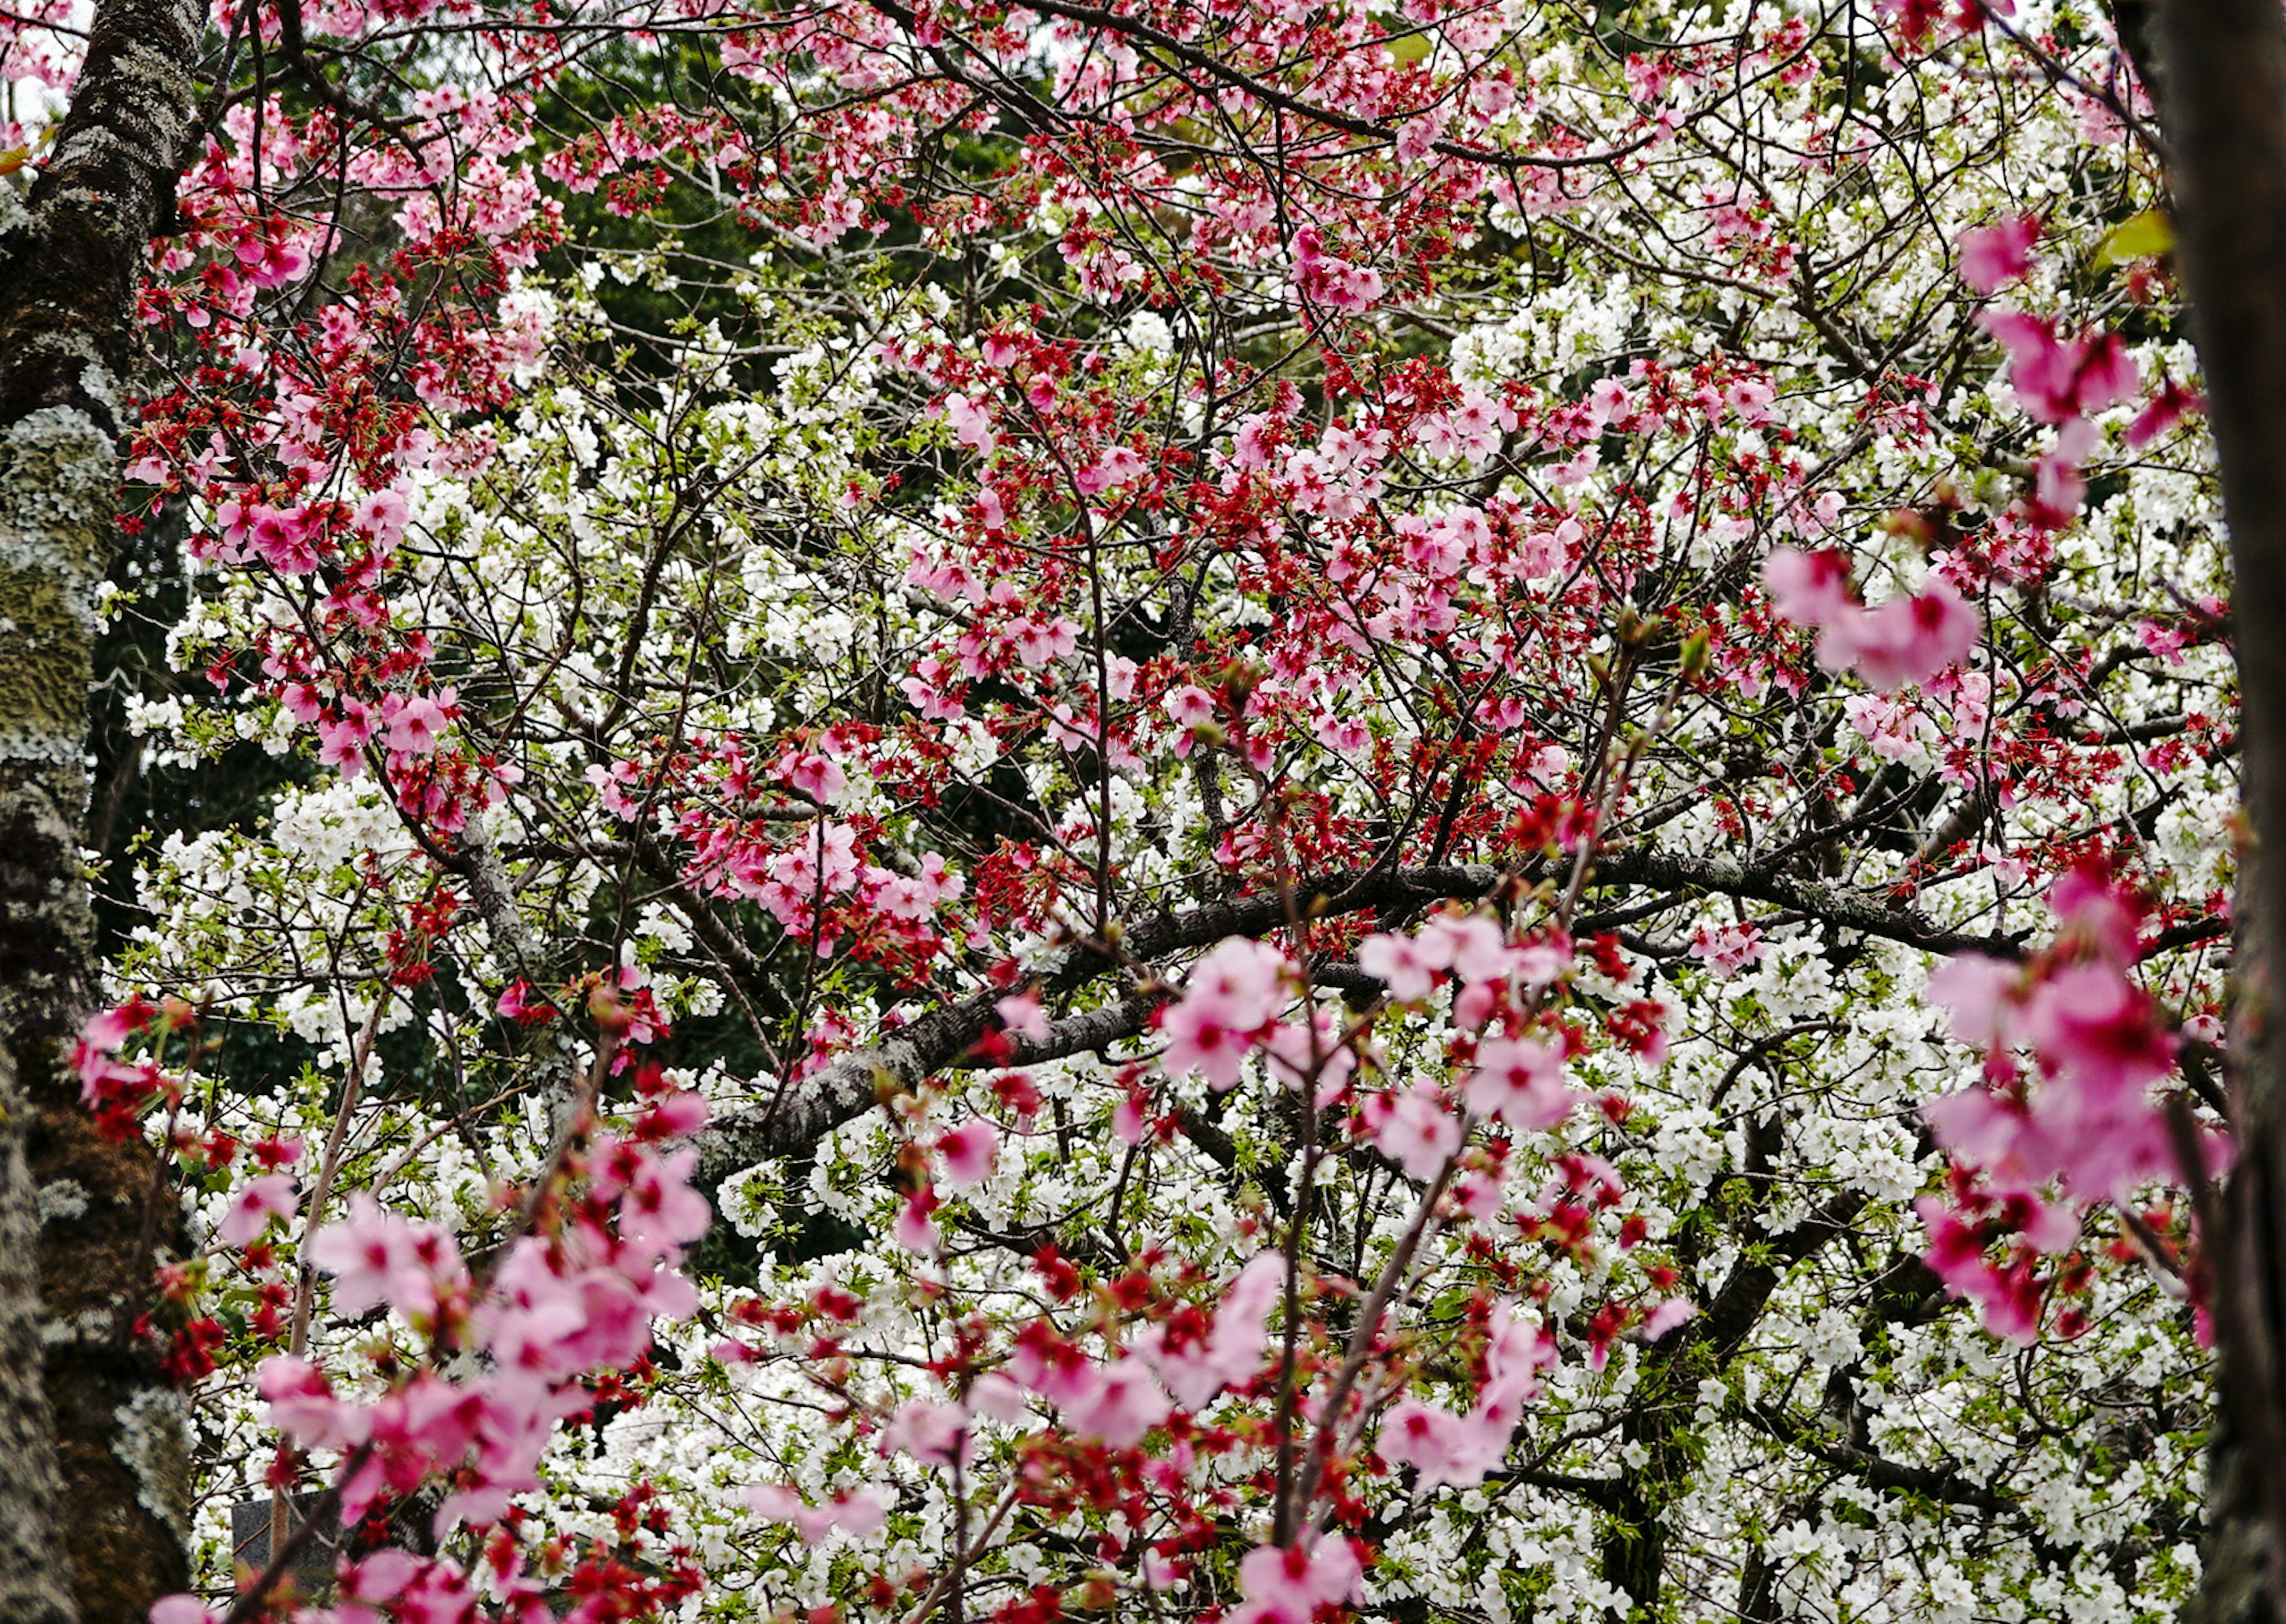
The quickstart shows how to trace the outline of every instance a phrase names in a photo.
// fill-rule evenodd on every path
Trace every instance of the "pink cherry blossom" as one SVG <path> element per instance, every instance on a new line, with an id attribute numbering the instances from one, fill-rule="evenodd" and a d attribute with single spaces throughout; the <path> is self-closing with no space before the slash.
<path id="1" fill-rule="evenodd" d="M 966 1415 L 958 1407 L 917 1398 L 899 1405 L 879 1436 L 879 1446 L 881 1455 L 904 1454 L 921 1462 L 950 1465 L 957 1452 L 964 1462 L 973 1457 L 977 1444 Z"/>
<path id="2" fill-rule="evenodd" d="M 1142 1360 L 1129 1359 L 1088 1373 L 1087 1377 L 1062 1405 L 1066 1423 L 1077 1436 L 1098 1440 L 1113 1448 L 1132 1447 L 1171 1413 L 1171 1401 Z"/>
<path id="3" fill-rule="evenodd" d="M 983 1184 L 990 1176 L 998 1148 L 998 1134 L 992 1123 L 977 1117 L 939 1137 L 936 1147 L 949 1182 L 958 1188 L 970 1189 Z"/>
<path id="4" fill-rule="evenodd" d="M 1197 1072 L 1219 1090 L 1236 1086 L 1254 1040 L 1290 997 L 1290 967 L 1283 954 L 1269 944 L 1245 938 L 1231 938 L 1201 958 L 1186 980 L 1183 997 L 1161 1015 L 1161 1032 L 1167 1041 L 1165 1063 L 1171 1072 Z"/>
<path id="5" fill-rule="evenodd" d="M 391 694 L 382 702 L 382 720 L 390 750 L 420 757 L 435 753 L 446 719 L 443 707 L 427 696 Z"/>
<path id="6" fill-rule="evenodd" d="M 1175 1400 L 1188 1411 L 1199 1411 L 1224 1387 L 1243 1383 L 1259 1371 L 1265 1356 L 1268 1319 L 1283 1289 L 1285 1270 L 1282 1259 L 1272 1252 L 1253 1257 L 1228 1286 L 1215 1308 L 1210 1328 L 1202 1335 L 1174 1342 L 1162 1327 L 1149 1327 L 1134 1342 L 1138 1353 L 1147 1360 Z"/>
<path id="7" fill-rule="evenodd" d="M 991 426 L 989 416 L 981 405 L 961 392 L 947 395 L 944 404 L 944 416 L 953 426 L 956 437 L 960 444 L 981 454 L 989 455 L 997 446 L 997 437 Z"/>
<path id="8" fill-rule="evenodd" d="M 1846 556 L 1833 549 L 1808 552 L 1790 547 L 1775 549 L 1764 563 L 1763 574 L 1778 611 L 1787 619 L 1819 627 L 1838 617 L 1852 604 L 1849 590 L 1850 570 Z"/>
<path id="9" fill-rule="evenodd" d="M 1478 1046 L 1475 1067 L 1463 1092 L 1470 1110 L 1527 1131 L 1553 1128 L 1569 1116 L 1578 1095 L 1565 1084 L 1560 1052 L 1534 1037 L 1487 1039 Z"/>
<path id="10" fill-rule="evenodd" d="M 1884 690 L 1929 682 L 1971 654 L 1983 628 L 1975 612 L 1947 581 L 1935 578 L 1919 594 L 1891 598 L 1875 609 L 1862 608 L 1849 595 L 1846 561 L 1833 551 L 1808 554 L 1780 548 L 1766 562 L 1765 573 L 1777 609 L 1786 618 L 1820 629 L 1817 653 L 1820 665 L 1835 674 L 1854 670 L 1871 686 Z"/>
<path id="11" fill-rule="evenodd" d="M 1442 1095 L 1431 1086 L 1420 1084 L 1394 1094 L 1376 1096 L 1368 1108 L 1367 1118 L 1376 1146 L 1416 1180 L 1431 1180 L 1462 1145 L 1462 1126 Z"/>
<path id="12" fill-rule="evenodd" d="M 1014 1035 L 1037 1040 L 1044 1039 L 1049 1034 L 1048 1018 L 1037 992 L 1028 992 L 1002 997 L 996 1001 L 995 1009 L 1005 1030 Z"/>
<path id="13" fill-rule="evenodd" d="M 1453 967 L 1455 945 L 1448 933 L 1424 931 L 1415 936 L 1379 933 L 1367 937 L 1359 946 L 1357 957 L 1360 968 L 1387 984 L 1391 997 L 1401 1003 L 1417 1002 L 1428 997 L 1439 974 Z"/>
<path id="14" fill-rule="evenodd" d="M 1699 1310 L 1690 1299 L 1677 1297 L 1663 1299 L 1651 1307 L 1644 1315 L 1639 1328 L 1644 1341 L 1656 1343 L 1679 1326 L 1695 1316 Z"/>
<path id="15" fill-rule="evenodd" d="M 355 1316 L 386 1303 L 406 1313 L 432 1312 L 442 1292 L 456 1289 L 467 1278 L 453 1240 L 434 1225 L 414 1223 L 382 1210 L 361 1191 L 351 1196 L 349 1218 L 318 1230 L 308 1242 L 307 1254 L 314 1264 L 334 1276 L 334 1303 L 338 1311 Z"/>
<path id="16" fill-rule="evenodd" d="M 278 1172 L 254 1179 L 234 1193 L 228 1210 L 217 1226 L 217 1235 L 225 1245 L 244 1246 L 258 1237 L 274 1219 L 290 1221 L 298 1207 L 297 1184 L 292 1174 Z"/>
<path id="17" fill-rule="evenodd" d="M 2034 265 L 2030 249 L 2040 235 L 2041 225 L 2037 217 L 2027 215 L 2008 218 L 1993 225 L 1964 231 L 1959 240 L 1960 276 L 1977 294 L 1990 295 L 2005 284 L 2027 274 Z"/>
<path id="18" fill-rule="evenodd" d="M 1240 1588 L 1247 1599 L 1226 1616 L 1235 1624 L 1306 1624 L 1320 1609 L 1344 1605 L 1358 1598 L 1364 1569 L 1346 1537 L 1329 1533 L 1285 1547 L 1264 1546 L 1250 1551 L 1240 1565 Z"/>
<path id="19" fill-rule="evenodd" d="M 806 1544 L 816 1544 L 838 1529 L 858 1540 L 867 1537 L 883 1526 L 888 1508 L 888 1497 L 878 1489 L 862 1489 L 840 1494 L 821 1504 L 811 1506 L 792 1488 L 784 1485 L 767 1484 L 751 1486 L 741 1494 L 745 1505 L 767 1520 L 791 1525 Z"/>

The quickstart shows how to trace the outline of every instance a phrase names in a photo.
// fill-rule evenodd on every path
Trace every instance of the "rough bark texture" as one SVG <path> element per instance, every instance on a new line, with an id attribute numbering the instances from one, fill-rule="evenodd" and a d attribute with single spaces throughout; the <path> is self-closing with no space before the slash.
<path id="1" fill-rule="evenodd" d="M 2241 747 L 2246 842 L 2235 914 L 2238 934 L 2233 1115 L 2241 1150 L 2211 1250 L 2222 1330 L 2203 1584 L 2189 1614 L 2203 1624 L 2246 1624 L 2281 1618 L 2278 1562 L 2286 1399 L 2278 1360 L 2286 1290 L 2286 1010 L 2280 1007 L 2279 955 L 2286 942 L 2286 22 L 2275 0 L 2163 0 L 2157 22 L 2165 94 L 2160 110 L 2170 148 L 2180 266 L 2209 394 L 2233 553 L 2235 643 L 2242 682 Z"/>
<path id="2" fill-rule="evenodd" d="M 171 208 L 172 182 L 193 111 L 190 71 L 203 12 L 185 0 L 100 0 L 73 103 L 28 202 L 0 212 L 0 1078 L 7 1084 L 0 1139 L 0 1618 L 139 1624 L 154 1596 L 183 1586 L 186 1462 L 177 1402 L 129 1328 L 145 1305 L 154 1249 L 171 1240 L 177 1223 L 148 1150 L 103 1145 L 80 1108 L 68 1058 L 71 1037 L 91 1010 L 94 976 L 92 922 L 79 848 L 87 789 L 83 761 L 98 590 L 114 547 L 120 409 L 115 392 L 130 355 L 136 295 L 150 239 Z"/>
<path id="3" fill-rule="evenodd" d="M 35 1196 L 18 1134 L 0 1131 L 0 1457 L 11 1464 L 0 1485 L 0 1617 L 29 1624 L 67 1624 L 77 1615 L 65 1577 L 62 1541 L 51 1511 L 59 1502 L 60 1484 L 51 1415 L 40 1376 L 41 1316 L 35 1274 Z M 20 1119 L 24 1108 L 8 1049 L 0 1045 L 0 1107 L 12 1122 Z"/>

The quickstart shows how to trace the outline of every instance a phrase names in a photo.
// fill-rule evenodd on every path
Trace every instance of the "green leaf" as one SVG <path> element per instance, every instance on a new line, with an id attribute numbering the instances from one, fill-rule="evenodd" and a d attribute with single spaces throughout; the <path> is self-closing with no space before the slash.
<path id="1" fill-rule="evenodd" d="M 2172 248 L 2175 241 L 2170 219 L 2164 210 L 2156 208 L 2145 210 L 2117 226 L 2106 237 L 2098 254 L 2098 264 L 2114 265 L 2166 254 Z"/>

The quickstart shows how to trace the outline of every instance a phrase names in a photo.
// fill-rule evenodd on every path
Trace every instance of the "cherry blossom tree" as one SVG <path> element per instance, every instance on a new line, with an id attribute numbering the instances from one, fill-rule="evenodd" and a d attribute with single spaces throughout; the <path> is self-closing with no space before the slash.
<path id="1" fill-rule="evenodd" d="M 0 1179 L 0 1422 L 24 1469 L 0 1490 L 0 1612 L 33 1618 L 1059 1620 L 1069 1614 L 1417 1619 L 2262 1617 L 2278 1518 L 2266 974 L 2276 679 L 2258 637 L 2274 503 L 2279 17 L 2257 5 L 2113 15 L 2082 5 L 1214 4 L 233 0 L 181 15 L 109 1 L 1 12 L 7 612 Z M 88 675 L 103 682 L 93 763 L 79 749 Z"/>

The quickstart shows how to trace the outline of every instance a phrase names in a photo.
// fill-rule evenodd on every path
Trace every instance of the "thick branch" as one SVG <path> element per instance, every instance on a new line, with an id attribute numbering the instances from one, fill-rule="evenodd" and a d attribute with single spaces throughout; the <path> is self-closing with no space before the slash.
<path id="1" fill-rule="evenodd" d="M 942 1006 L 780 1092 L 773 1102 L 725 1117 L 702 1139 L 702 1174 L 712 1179 L 767 1157 L 804 1154 L 836 1128 L 870 1108 L 884 1092 L 913 1089 L 934 1073 L 955 1066 L 997 1022 L 992 1009 L 1003 992 L 995 989 Z M 1771 903 L 1836 926 L 1935 952 L 1973 950 L 2012 958 L 2022 950 L 2022 937 L 1945 930 L 1913 910 L 1890 907 L 1861 894 L 1719 860 L 1644 850 L 1620 850 L 1597 857 L 1593 884 L 1711 892 Z M 1101 943 L 1077 943 L 1053 953 L 1031 976 L 1044 990 L 1063 995 L 1126 964 L 1145 966 L 1234 936 L 1265 936 L 1286 924 L 1286 903 L 1278 895 L 1263 893 L 1160 916 L 1127 932 L 1113 951 Z M 1502 871 L 1480 863 L 1320 875 L 1297 883 L 1293 903 L 1304 918 L 1333 917 L 1374 910 L 1388 916 L 1443 900 L 1482 899 L 1502 883 Z M 1060 1024 L 1052 1052 L 1034 1052 L 1019 1042 L 1009 1063 L 1029 1064 L 1093 1049 L 1141 1029 L 1149 1008 L 1131 999 L 1118 1005 L 1122 1016 L 1092 1012 L 1076 1025 Z"/>

